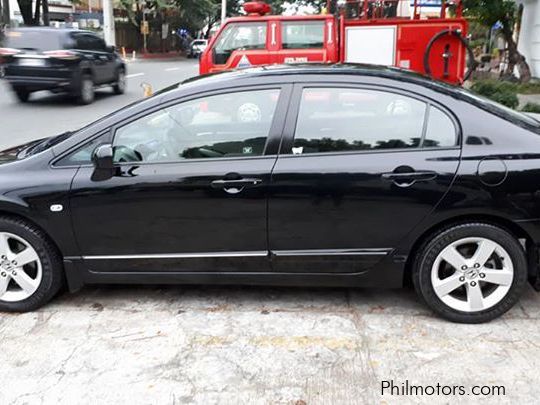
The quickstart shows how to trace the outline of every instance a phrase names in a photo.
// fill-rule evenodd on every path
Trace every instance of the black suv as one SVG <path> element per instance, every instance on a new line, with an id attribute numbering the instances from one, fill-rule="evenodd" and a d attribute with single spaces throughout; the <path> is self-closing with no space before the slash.
<path id="1" fill-rule="evenodd" d="M 5 79 L 9 82 L 17 97 L 22 102 L 27 102 L 32 91 L 49 90 L 55 93 L 65 92 L 73 96 L 82 104 L 90 104 L 94 99 L 94 89 L 99 86 L 112 85 L 115 94 L 122 94 L 125 90 L 126 67 L 122 60 L 112 46 L 107 46 L 104 41 L 92 32 L 72 29 L 57 29 L 45 27 L 21 28 L 8 31 L 0 49 L 0 64 L 2 65 Z"/>

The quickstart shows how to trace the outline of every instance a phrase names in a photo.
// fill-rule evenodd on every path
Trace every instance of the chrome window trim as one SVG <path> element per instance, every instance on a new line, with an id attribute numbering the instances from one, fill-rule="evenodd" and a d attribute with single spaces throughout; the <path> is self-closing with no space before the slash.
<path id="1" fill-rule="evenodd" d="M 66 256 L 64 260 L 74 260 L 78 259 L 91 260 L 129 260 L 138 259 L 142 260 L 147 259 L 176 259 L 199 258 L 258 257 L 264 257 L 270 255 L 286 257 L 287 256 L 318 256 L 361 255 L 372 255 L 385 256 L 394 249 L 388 248 L 369 248 L 367 249 L 324 249 L 302 250 L 285 250 L 263 251 L 246 251 L 224 252 L 179 253 L 163 254 L 120 255 L 97 255 L 75 256 Z"/>

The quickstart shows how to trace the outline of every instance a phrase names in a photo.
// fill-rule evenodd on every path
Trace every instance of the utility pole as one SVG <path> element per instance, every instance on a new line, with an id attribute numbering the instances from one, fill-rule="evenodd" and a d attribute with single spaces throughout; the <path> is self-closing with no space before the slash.
<path id="1" fill-rule="evenodd" d="M 0 26 L 2 23 L 5 27 L 10 25 L 10 7 L 9 0 L 0 0 L 1 3 L 2 1 L 0 16 Z"/>
<path id="2" fill-rule="evenodd" d="M 104 37 L 106 44 L 112 46 L 116 46 L 115 31 L 114 17 L 113 8 L 113 4 L 112 0 L 103 0 L 103 12 L 104 24 L 103 29 L 104 33 Z"/>
<path id="3" fill-rule="evenodd" d="M 222 26 L 225 22 L 226 17 L 227 13 L 227 0 L 222 0 L 221 11 L 221 24 Z"/>

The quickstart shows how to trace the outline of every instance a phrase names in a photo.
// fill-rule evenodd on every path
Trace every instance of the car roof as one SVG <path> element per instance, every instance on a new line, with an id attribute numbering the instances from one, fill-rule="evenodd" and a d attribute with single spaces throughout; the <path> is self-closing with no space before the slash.
<path id="1" fill-rule="evenodd" d="M 199 76 L 191 78 L 170 87 L 165 90 L 173 90 L 181 85 L 189 84 L 194 85 L 199 85 L 216 84 L 220 82 L 227 82 L 232 80 L 262 77 L 274 77 L 294 75 L 306 75 L 306 74 L 367 76 L 397 80 L 421 85 L 425 87 L 438 89 L 439 91 L 452 92 L 459 91 L 459 87 L 435 80 L 410 70 L 380 65 L 344 63 L 337 63 L 333 64 L 327 63 L 305 63 L 303 64 L 265 65 L 238 69 Z"/>
<path id="2" fill-rule="evenodd" d="M 526 125 L 529 130 L 540 133 L 540 125 L 532 118 L 498 105 L 466 90 L 462 87 L 439 81 L 413 71 L 400 68 L 378 65 L 342 63 L 334 64 L 308 63 L 304 64 L 274 65 L 267 65 L 245 68 L 199 76 L 184 81 L 164 89 L 156 94 L 169 94 L 173 96 L 176 91 L 181 92 L 184 87 L 217 87 L 245 79 L 251 79 L 293 76 L 301 77 L 303 82 L 308 75 L 319 76 L 314 80 L 321 82 L 321 76 L 346 76 L 367 77 L 392 80 L 398 83 L 406 83 L 419 86 L 423 88 L 447 95 L 451 97 L 468 103 L 521 126 L 527 121 Z"/>

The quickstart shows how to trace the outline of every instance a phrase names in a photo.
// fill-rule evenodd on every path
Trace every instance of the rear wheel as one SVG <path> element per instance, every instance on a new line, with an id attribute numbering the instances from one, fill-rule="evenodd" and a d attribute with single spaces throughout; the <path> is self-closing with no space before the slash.
<path id="1" fill-rule="evenodd" d="M 85 105 L 91 104 L 94 100 L 95 95 L 94 92 L 94 84 L 91 75 L 84 75 L 82 77 L 78 94 L 78 103 Z"/>
<path id="2" fill-rule="evenodd" d="M 53 245 L 42 231 L 22 220 L 0 217 L 0 311 L 17 312 L 24 312 L 36 309 L 48 302 L 59 290 L 62 284 L 62 268 L 61 261 Z"/>
<path id="3" fill-rule="evenodd" d="M 13 89 L 17 98 L 19 101 L 24 103 L 28 102 L 30 95 L 30 94 L 29 90 L 24 87 L 14 87 Z"/>
<path id="4" fill-rule="evenodd" d="M 450 227 L 437 234 L 422 247 L 417 255 L 413 272 L 413 280 L 417 293 L 436 313 L 451 321 L 465 323 L 480 323 L 494 319 L 509 310 L 518 300 L 527 280 L 527 263 L 523 249 L 518 240 L 507 231 L 493 225 L 480 223 L 468 223 Z"/>
<path id="5" fill-rule="evenodd" d="M 118 70 L 116 77 L 116 81 L 114 85 L 113 86 L 113 90 L 115 94 L 123 94 L 125 93 L 126 85 L 126 77 L 125 70 L 122 68 Z"/>

